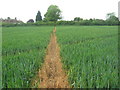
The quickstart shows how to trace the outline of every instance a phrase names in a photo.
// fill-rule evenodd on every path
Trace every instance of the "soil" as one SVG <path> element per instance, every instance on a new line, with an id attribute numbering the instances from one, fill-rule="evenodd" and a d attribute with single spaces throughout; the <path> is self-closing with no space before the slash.
<path id="1" fill-rule="evenodd" d="M 70 86 L 68 82 L 68 78 L 66 74 L 64 68 L 63 70 L 62 65 L 60 57 L 60 49 L 57 42 L 57 38 L 55 32 L 56 34 L 56 27 L 55 27 L 51 35 L 51 38 L 48 46 L 47 51 L 44 62 L 42 67 L 39 71 L 38 76 L 34 83 L 38 83 L 38 88 L 70 88 Z"/>

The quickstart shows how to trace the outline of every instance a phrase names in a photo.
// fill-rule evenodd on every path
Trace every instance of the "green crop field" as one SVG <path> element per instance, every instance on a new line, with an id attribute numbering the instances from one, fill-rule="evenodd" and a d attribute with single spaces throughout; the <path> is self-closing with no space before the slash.
<path id="1" fill-rule="evenodd" d="M 50 34 L 53 28 L 54 27 L 49 26 L 47 27 L 41 26 L 43 27 L 3 27 L 2 33 L 3 37 L 2 54 L 2 59 L 3 57 L 2 64 L 3 72 L 2 77 L 3 83 L 3 87 L 12 88 L 12 87 L 16 88 L 21 87 L 30 87 L 30 82 L 31 80 L 34 76 L 36 72 L 39 68 L 43 62 L 43 57 L 44 59 L 46 49 L 49 42 Z"/>
<path id="2" fill-rule="evenodd" d="M 56 27 L 57 31 L 56 33 L 57 39 L 57 41 L 60 47 L 60 53 L 62 62 L 64 67 L 67 72 L 70 85 L 75 88 L 79 87 L 82 88 L 108 88 L 120 87 L 118 84 L 118 27 L 116 26 L 58 26 Z M 39 68 L 41 68 L 42 63 L 43 63 L 46 52 L 45 52 L 47 47 L 50 40 L 50 36 L 53 29 L 53 26 L 30 26 L 24 27 L 3 27 L 2 34 L 2 69 L 3 69 L 2 73 L 2 77 L 3 87 L 12 88 L 26 87 L 30 87 L 31 79 L 34 78 Z"/>
<path id="3" fill-rule="evenodd" d="M 57 27 L 57 36 L 58 42 L 60 46 L 61 50 L 61 55 L 62 61 L 64 64 L 64 68 L 68 71 L 69 81 L 72 87 L 89 88 L 112 88 L 119 87 L 118 82 L 118 45 L 118 27 L 116 26 L 68 26 L 60 27 L 61 26 Z"/>

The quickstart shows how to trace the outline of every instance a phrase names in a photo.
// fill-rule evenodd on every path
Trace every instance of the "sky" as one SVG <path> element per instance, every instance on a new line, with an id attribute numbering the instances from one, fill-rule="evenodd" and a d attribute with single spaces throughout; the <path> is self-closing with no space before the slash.
<path id="1" fill-rule="evenodd" d="M 23 20 L 21 21 L 26 22 L 30 19 L 31 19 L 35 20 L 38 10 L 40 11 L 43 18 L 44 18 L 44 14 L 46 13 L 49 6 L 52 5 L 57 5 L 60 9 L 62 12 L 62 20 L 72 20 L 76 17 L 80 17 L 84 19 L 96 18 L 97 19 L 106 19 L 106 14 L 108 13 L 115 12 L 115 15 L 118 16 L 118 3 L 120 0 L 1 0 L 0 3 L 0 18 L 6 19 L 4 18 L 11 17 L 13 20 L 16 16 L 18 20 Z"/>

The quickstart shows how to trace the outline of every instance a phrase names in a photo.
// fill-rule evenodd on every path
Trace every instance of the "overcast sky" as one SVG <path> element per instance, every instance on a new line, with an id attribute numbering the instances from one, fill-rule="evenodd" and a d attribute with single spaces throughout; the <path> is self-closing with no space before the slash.
<path id="1" fill-rule="evenodd" d="M 80 17 L 84 19 L 96 18 L 99 19 L 106 19 L 106 14 L 111 12 L 115 12 L 116 16 L 118 16 L 118 1 L 120 1 L 120 0 L 1 0 L 0 3 L 0 18 L 4 18 L 4 19 L 8 17 L 15 18 L 16 16 L 18 20 L 19 19 L 25 22 L 29 19 L 33 19 L 35 20 L 36 15 L 38 11 L 38 9 L 41 13 L 43 18 L 48 8 L 51 4 L 56 5 L 59 7 L 62 12 L 63 20 L 73 20 L 75 16 L 76 17 Z"/>

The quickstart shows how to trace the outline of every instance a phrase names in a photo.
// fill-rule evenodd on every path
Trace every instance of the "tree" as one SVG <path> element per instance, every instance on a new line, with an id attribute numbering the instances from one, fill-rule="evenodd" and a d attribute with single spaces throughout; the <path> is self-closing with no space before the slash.
<path id="1" fill-rule="evenodd" d="M 9 20 L 12 18 L 8 17 L 6 18 Z"/>
<path id="2" fill-rule="evenodd" d="M 29 23 L 34 23 L 34 20 L 32 19 L 30 19 L 26 22 Z"/>
<path id="3" fill-rule="evenodd" d="M 83 19 L 79 17 L 76 17 L 75 16 L 74 21 L 80 22 L 79 21 L 83 20 Z"/>
<path id="4" fill-rule="evenodd" d="M 15 19 L 16 20 L 17 20 L 16 16 Z"/>
<path id="5" fill-rule="evenodd" d="M 44 14 L 45 18 L 45 21 L 52 21 L 56 22 L 57 20 L 62 18 L 61 15 L 61 10 L 57 7 L 59 6 L 54 5 L 50 5 L 45 15 Z"/>
<path id="6" fill-rule="evenodd" d="M 115 15 L 115 13 L 108 13 L 107 16 L 106 22 L 111 25 L 117 25 L 119 20 Z"/>
<path id="7" fill-rule="evenodd" d="M 108 13 L 107 15 L 107 19 L 111 18 L 111 17 L 115 16 L 115 13 L 113 11 L 112 13 Z"/>
<path id="8" fill-rule="evenodd" d="M 40 12 L 39 10 L 36 16 L 36 23 L 38 21 L 42 21 L 42 17 Z"/>

